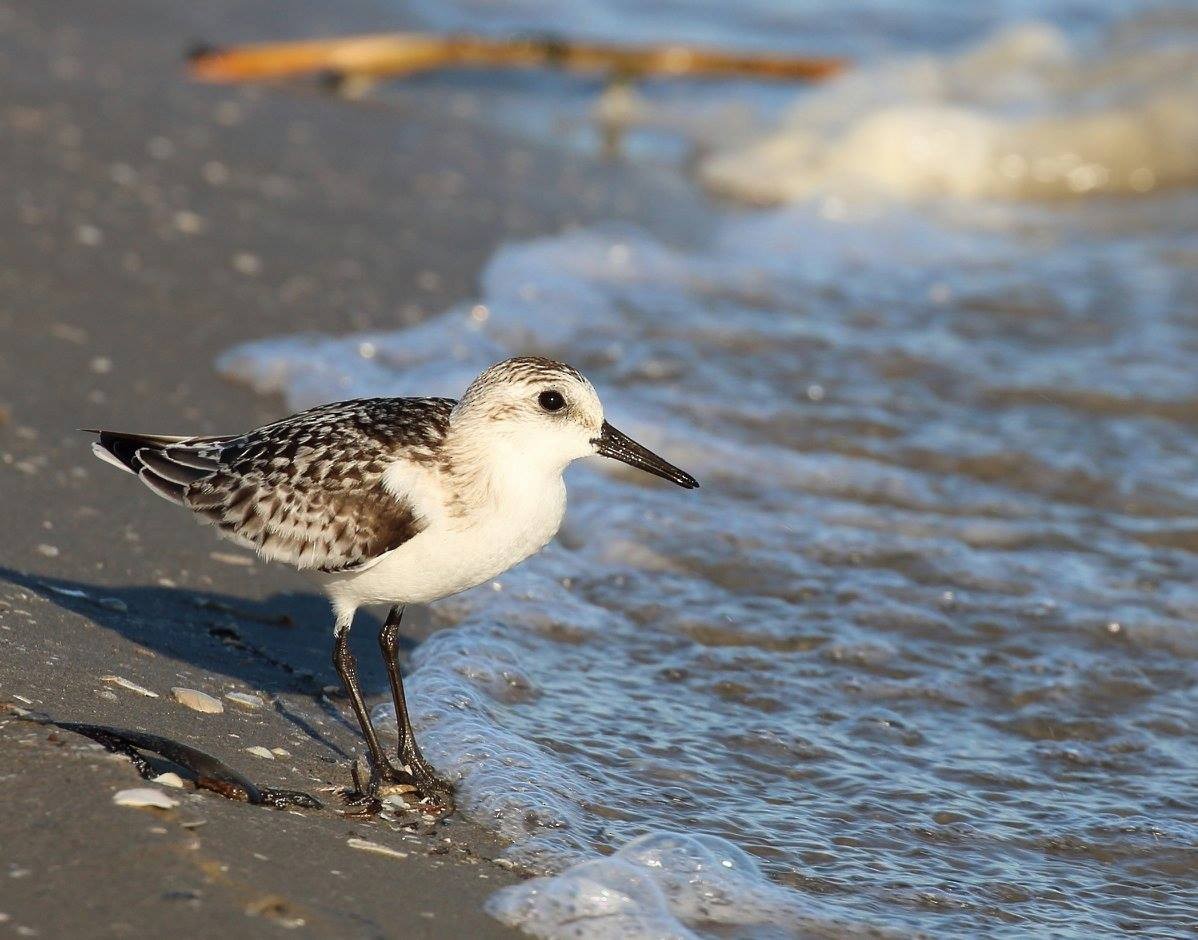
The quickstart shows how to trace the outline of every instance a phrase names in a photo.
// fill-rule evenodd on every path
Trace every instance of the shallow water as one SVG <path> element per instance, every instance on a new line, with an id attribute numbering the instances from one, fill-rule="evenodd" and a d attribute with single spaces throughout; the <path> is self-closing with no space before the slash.
<path id="1" fill-rule="evenodd" d="M 1198 701 L 1198 368 L 1198 198 L 1183 175 L 1165 178 L 1187 125 L 1159 124 L 1145 146 L 1133 122 L 1115 122 L 1095 139 L 1154 173 L 1151 187 L 1070 187 L 1067 173 L 1027 188 L 993 189 L 987 160 L 952 169 L 972 186 L 928 187 L 927 164 L 863 184 L 861 173 L 824 172 L 793 188 L 794 165 L 775 169 L 784 208 L 730 213 L 711 245 L 682 252 L 635 230 L 598 228 L 504 247 L 485 270 L 478 300 L 412 329 L 370 336 L 281 338 L 234 349 L 219 364 L 226 374 L 285 395 L 293 408 L 356 395 L 458 393 L 485 364 L 517 352 L 564 357 L 593 378 L 613 422 L 701 479 L 693 494 L 598 460 L 570 470 L 571 509 L 559 538 L 540 556 L 486 586 L 434 606 L 441 631 L 417 650 L 411 684 L 416 720 L 433 763 L 461 778 L 462 808 L 510 838 L 512 858 L 555 877 L 506 890 L 492 902 L 495 915 L 545 936 L 841 936 L 877 928 L 945 934 L 1092 936 L 1128 930 L 1169 937 L 1198 929 L 1195 718 Z M 1192 77 L 1154 62 L 1108 75 L 1077 49 L 1074 66 L 1058 60 L 1032 142 L 1058 153 L 1082 114 L 1146 113 L 1161 96 L 1193 94 Z M 1044 71 L 1040 56 L 989 72 L 975 48 L 932 59 L 976 118 L 1016 122 L 1012 82 Z M 832 154 L 844 131 L 877 113 L 867 100 L 838 129 L 793 115 L 827 113 L 859 94 L 849 81 L 803 97 L 791 118 Z M 1038 27 L 990 37 L 983 49 L 1010 49 L 1011 36 L 1059 36 Z M 928 110 L 922 91 L 895 84 L 900 106 Z M 1158 42 L 1194 51 L 1176 22 Z M 896 140 L 920 137 L 896 124 Z"/>

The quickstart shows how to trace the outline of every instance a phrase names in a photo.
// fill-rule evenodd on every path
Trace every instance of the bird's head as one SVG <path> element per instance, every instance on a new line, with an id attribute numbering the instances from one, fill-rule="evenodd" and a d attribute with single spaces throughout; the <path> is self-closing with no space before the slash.
<path id="1" fill-rule="evenodd" d="M 604 419 L 603 407 L 592 384 L 578 371 L 563 363 L 537 357 L 518 357 L 502 361 L 486 370 L 471 384 L 453 410 L 450 424 L 469 428 L 469 436 L 488 448 L 502 448 L 521 461 L 533 461 L 549 470 L 560 471 L 575 459 L 596 454 L 616 459 L 690 489 L 699 486 L 695 479 L 618 431 Z"/>

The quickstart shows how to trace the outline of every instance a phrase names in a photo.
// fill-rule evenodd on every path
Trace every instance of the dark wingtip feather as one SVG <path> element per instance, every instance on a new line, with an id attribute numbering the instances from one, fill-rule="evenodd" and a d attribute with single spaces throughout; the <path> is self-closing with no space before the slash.
<path id="1" fill-rule="evenodd" d="M 217 470 L 220 466 L 219 451 L 209 448 L 186 446 L 174 446 L 165 448 L 162 452 L 167 458 L 177 464 L 203 471 L 206 475 Z"/>
<path id="2" fill-rule="evenodd" d="M 199 469 L 176 461 L 163 452 L 149 447 L 139 449 L 137 459 L 147 468 L 157 476 L 171 482 L 185 487 L 198 480 L 210 475 L 212 470 Z"/>
<path id="3" fill-rule="evenodd" d="M 176 503 L 182 503 L 186 487 L 216 469 L 219 462 L 199 448 L 192 454 L 184 445 L 193 441 L 206 443 L 222 441 L 226 438 L 197 438 L 117 432 L 100 429 L 84 429 L 99 436 L 91 446 L 97 457 L 122 469 L 138 475 L 156 493 Z"/>
<path id="4" fill-rule="evenodd" d="M 139 479 L 148 487 L 156 493 L 166 499 L 179 505 L 184 505 L 185 486 L 166 479 L 160 476 L 147 467 L 143 467 L 138 474 Z"/>
<path id="5" fill-rule="evenodd" d="M 136 474 L 140 470 L 141 465 L 137 458 L 137 447 L 119 437 L 114 437 L 106 432 L 100 431 L 98 440 L 92 443 L 92 448 L 97 457 L 120 468 Z"/>

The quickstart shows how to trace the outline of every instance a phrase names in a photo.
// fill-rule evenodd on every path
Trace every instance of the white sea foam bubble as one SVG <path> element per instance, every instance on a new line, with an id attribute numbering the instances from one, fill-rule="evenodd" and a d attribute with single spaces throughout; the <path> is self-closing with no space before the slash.
<path id="1" fill-rule="evenodd" d="M 715 836 L 657 832 L 633 839 L 611 856 L 578 863 L 557 875 L 537 878 L 499 891 L 489 901 L 487 910 L 498 919 L 542 937 L 584 940 L 622 940 L 631 936 L 688 940 L 700 936 L 695 931 L 735 928 L 738 936 L 753 936 L 753 928 L 763 929 L 771 936 L 810 937 L 829 934 L 835 927 L 837 936 L 852 936 L 852 925 L 815 921 L 806 913 L 797 895 L 770 883 L 752 858 L 727 840 Z"/>

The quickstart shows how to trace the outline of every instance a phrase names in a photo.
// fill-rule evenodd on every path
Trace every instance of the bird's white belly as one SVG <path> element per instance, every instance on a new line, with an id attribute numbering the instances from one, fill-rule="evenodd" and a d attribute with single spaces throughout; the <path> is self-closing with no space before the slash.
<path id="1" fill-rule="evenodd" d="M 427 603 L 484 583 L 540 550 L 558 531 L 565 509 L 564 485 L 544 493 L 530 505 L 510 506 L 508 512 L 493 512 L 454 524 L 448 519 L 432 525 L 364 571 L 324 577 L 325 590 L 334 601 L 353 607 L 370 604 Z"/>

